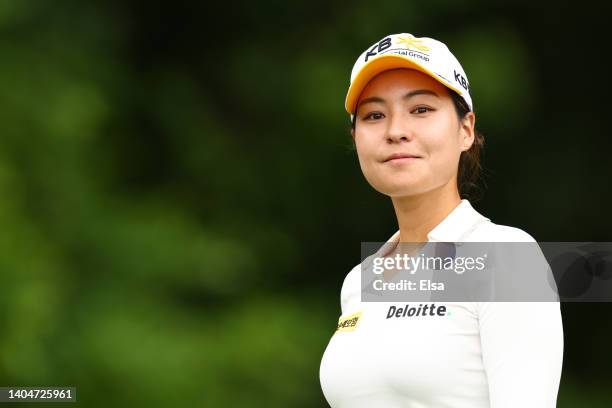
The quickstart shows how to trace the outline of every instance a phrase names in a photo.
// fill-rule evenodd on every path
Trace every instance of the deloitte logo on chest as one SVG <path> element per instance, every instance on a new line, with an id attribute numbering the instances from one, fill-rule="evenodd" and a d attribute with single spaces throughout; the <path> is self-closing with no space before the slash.
<path id="1" fill-rule="evenodd" d="M 433 303 L 431 304 L 419 304 L 419 306 L 414 306 L 406 305 L 403 307 L 390 306 L 386 317 L 387 319 L 392 318 L 397 318 L 416 317 L 421 316 L 425 317 L 434 316 L 446 316 L 447 314 L 446 306 L 437 306 Z"/>

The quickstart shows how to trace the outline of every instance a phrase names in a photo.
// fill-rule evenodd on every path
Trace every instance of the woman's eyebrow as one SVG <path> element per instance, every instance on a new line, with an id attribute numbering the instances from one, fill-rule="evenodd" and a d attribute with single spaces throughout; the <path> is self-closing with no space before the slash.
<path id="1" fill-rule="evenodd" d="M 427 89 L 419 89 L 408 92 L 401 98 L 407 100 L 414 96 L 419 95 L 431 95 L 436 97 L 440 97 L 437 93 L 431 90 Z M 385 99 L 377 96 L 373 96 L 371 97 L 365 98 L 359 102 L 359 107 L 360 107 L 368 103 L 386 103 Z"/>
<path id="2" fill-rule="evenodd" d="M 440 96 L 435 92 L 431 90 L 427 89 L 418 89 L 420 90 L 416 90 L 409 92 L 403 96 L 404 101 L 405 100 L 417 95 L 431 95 L 436 97 Z"/>

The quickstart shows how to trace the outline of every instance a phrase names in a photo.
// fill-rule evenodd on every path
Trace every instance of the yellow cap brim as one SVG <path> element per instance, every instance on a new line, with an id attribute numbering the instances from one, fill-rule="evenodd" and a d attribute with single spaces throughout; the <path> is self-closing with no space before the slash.
<path id="1" fill-rule="evenodd" d="M 389 54 L 380 56 L 363 66 L 350 85 L 345 102 L 345 109 L 350 114 L 354 114 L 358 99 L 366 85 L 376 76 L 382 72 L 393 69 L 402 68 L 414 69 L 422 72 L 428 75 L 447 87 L 461 95 L 462 93 L 460 90 L 452 86 L 442 78 L 423 66 L 403 56 L 395 54 Z"/>

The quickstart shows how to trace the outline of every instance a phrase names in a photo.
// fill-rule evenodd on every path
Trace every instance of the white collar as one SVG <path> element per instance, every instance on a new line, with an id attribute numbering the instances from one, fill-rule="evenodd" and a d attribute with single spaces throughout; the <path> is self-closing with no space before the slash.
<path id="1" fill-rule="evenodd" d="M 427 235 L 429 242 L 443 242 L 454 243 L 459 246 L 474 230 L 478 225 L 484 222 L 489 222 L 490 220 L 480 214 L 473 208 L 468 200 L 462 199 L 460 203 L 432 230 Z M 400 231 L 398 231 L 374 253 L 363 260 L 362 267 L 369 269 L 373 258 L 385 256 L 397 247 L 399 240 Z"/>
<path id="2" fill-rule="evenodd" d="M 460 203 L 449 213 L 445 219 L 432 230 L 427 235 L 429 242 L 462 242 L 475 228 L 478 224 L 491 220 L 478 213 L 467 199 L 462 199 Z M 399 240 L 400 231 L 399 230 L 386 242 L 394 246 Z"/>

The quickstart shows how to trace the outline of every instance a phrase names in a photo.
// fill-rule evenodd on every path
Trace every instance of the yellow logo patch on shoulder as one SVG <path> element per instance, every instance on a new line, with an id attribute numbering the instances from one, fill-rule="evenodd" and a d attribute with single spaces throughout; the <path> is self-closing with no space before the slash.
<path id="1" fill-rule="evenodd" d="M 362 314 L 362 311 L 359 311 L 344 317 L 340 316 L 337 327 L 336 332 L 341 331 L 350 332 L 348 331 L 353 331 L 356 329 Z"/>

